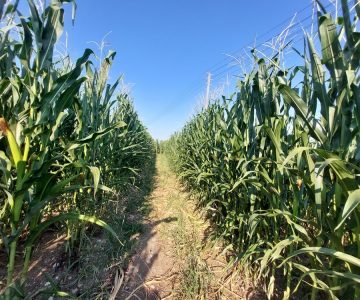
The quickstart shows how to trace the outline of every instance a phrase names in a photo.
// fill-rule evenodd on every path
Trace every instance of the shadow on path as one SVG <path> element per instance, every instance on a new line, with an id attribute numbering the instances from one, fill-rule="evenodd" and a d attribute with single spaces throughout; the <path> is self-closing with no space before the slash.
<path id="1" fill-rule="evenodd" d="M 130 298 L 128 299 L 147 299 L 151 300 L 156 299 L 161 299 L 159 290 L 153 284 L 158 282 L 162 276 L 167 274 L 171 269 L 172 265 L 169 265 L 167 260 L 164 256 L 162 242 L 159 242 L 157 226 L 162 223 L 169 223 L 177 221 L 177 218 L 168 217 L 145 225 L 146 227 L 145 231 L 137 247 L 136 253 L 132 258 L 126 273 L 127 281 L 123 293 L 122 299 Z M 126 298 L 124 296 L 128 294 Z"/>
<path id="2" fill-rule="evenodd" d="M 172 260 L 165 252 L 165 242 L 159 235 L 159 231 L 161 224 L 167 224 L 178 221 L 177 217 L 170 216 L 164 217 L 160 216 L 154 205 L 157 201 L 161 201 L 159 195 L 163 194 L 164 187 L 159 177 L 164 175 L 159 173 L 159 169 L 155 168 L 153 173 L 147 194 L 142 198 L 143 203 L 133 203 L 129 217 L 137 224 L 142 224 L 142 230 L 135 247 L 135 252 L 132 256 L 125 274 L 125 278 L 120 292 L 116 299 L 131 299 L 151 300 L 160 299 L 164 291 L 160 289 L 161 278 L 168 275 L 173 267 Z"/>

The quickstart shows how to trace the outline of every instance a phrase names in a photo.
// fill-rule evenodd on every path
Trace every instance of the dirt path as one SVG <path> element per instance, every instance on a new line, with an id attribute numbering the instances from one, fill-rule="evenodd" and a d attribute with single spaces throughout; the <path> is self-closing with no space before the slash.
<path id="1" fill-rule="evenodd" d="M 145 224 L 145 230 L 140 238 L 134 255 L 126 272 L 124 281 L 117 299 L 236 299 L 246 298 L 239 295 L 241 285 L 233 275 L 233 270 L 229 270 L 221 247 L 206 240 L 205 235 L 207 225 L 202 216 L 195 212 L 193 201 L 189 200 L 188 194 L 183 191 L 176 177 L 169 167 L 165 156 L 159 155 L 157 159 L 157 171 L 154 189 L 149 200 L 152 210 Z"/>

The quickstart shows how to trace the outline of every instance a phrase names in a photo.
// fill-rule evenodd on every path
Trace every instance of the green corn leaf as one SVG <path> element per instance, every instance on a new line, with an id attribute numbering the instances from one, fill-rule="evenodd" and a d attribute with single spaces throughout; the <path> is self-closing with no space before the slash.
<path id="1" fill-rule="evenodd" d="M 41 47 L 39 53 L 39 70 L 45 68 L 47 69 L 51 67 L 52 63 L 53 53 L 55 44 L 62 33 L 64 24 L 64 11 L 59 3 L 53 2 L 47 11 L 47 16 L 45 25 L 42 31 L 41 42 Z"/>
<path id="2" fill-rule="evenodd" d="M 119 239 L 116 233 L 108 224 L 101 220 L 93 216 L 88 216 L 77 213 L 69 213 L 64 213 L 57 216 L 53 216 L 48 220 L 41 223 L 31 232 L 25 243 L 25 247 L 33 245 L 37 238 L 51 225 L 57 222 L 61 222 L 69 220 L 75 220 L 92 223 L 97 225 L 108 231 L 122 246 L 122 242 Z"/>
<path id="3" fill-rule="evenodd" d="M 42 40 L 43 24 L 40 17 L 37 9 L 35 4 L 34 4 L 33 0 L 28 0 L 28 2 L 31 14 L 31 22 L 37 45 L 38 49 L 40 50 L 42 46 Z"/>
<path id="4" fill-rule="evenodd" d="M 23 29 L 24 35 L 23 42 L 19 57 L 22 61 L 23 65 L 28 69 L 30 69 L 30 60 L 32 53 L 32 46 L 33 42 L 32 35 L 27 23 L 26 22 L 21 14 L 19 14 L 21 24 Z"/>
<path id="5" fill-rule="evenodd" d="M 322 50 L 323 62 L 327 67 L 330 73 L 332 78 L 339 84 L 341 79 L 342 74 L 341 70 L 345 69 L 344 68 L 343 61 L 343 56 L 338 38 L 335 22 L 328 16 L 327 15 L 319 17 L 319 32 Z"/>
<path id="6" fill-rule="evenodd" d="M 126 126 L 126 123 L 122 121 L 119 122 L 102 130 L 97 131 L 82 139 L 75 141 L 77 142 L 72 142 L 67 145 L 66 148 L 67 151 L 73 150 L 83 146 L 89 143 L 98 139 L 107 134 L 113 130 L 117 128 L 121 128 Z"/>
<path id="7" fill-rule="evenodd" d="M 77 60 L 76 65 L 74 69 L 58 78 L 54 83 L 52 90 L 45 94 L 41 99 L 41 103 L 43 108 L 41 122 L 45 122 L 49 116 L 50 112 L 50 109 L 63 92 L 67 90 L 74 82 L 78 80 L 78 78 L 81 74 L 83 66 L 88 60 L 90 55 L 93 54 L 93 51 L 89 49 L 86 49 L 82 57 Z"/>
<path id="8" fill-rule="evenodd" d="M 323 144 L 325 144 L 327 140 L 326 131 L 319 122 L 312 114 L 309 110 L 305 102 L 298 96 L 296 92 L 289 87 L 284 85 L 280 85 L 279 90 L 283 96 L 285 101 L 294 108 L 301 117 L 306 124 L 313 137 L 314 138 Z"/>
<path id="9" fill-rule="evenodd" d="M 358 189 L 350 193 L 346 202 L 343 210 L 341 219 L 339 223 L 336 227 L 335 230 L 338 230 L 343 224 L 346 220 L 351 214 L 358 206 L 360 203 L 360 189 Z"/>
<path id="10" fill-rule="evenodd" d="M 285 259 L 283 263 L 296 256 L 298 256 L 302 254 L 322 254 L 333 257 L 342 261 L 345 262 L 349 263 L 355 266 L 360 267 L 360 259 L 356 257 L 340 251 L 337 251 L 333 249 L 322 247 L 305 247 L 292 253 Z"/>

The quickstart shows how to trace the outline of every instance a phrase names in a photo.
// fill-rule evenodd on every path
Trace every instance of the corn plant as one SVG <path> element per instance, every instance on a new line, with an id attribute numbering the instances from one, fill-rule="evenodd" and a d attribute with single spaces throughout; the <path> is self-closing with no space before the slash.
<path id="1" fill-rule="evenodd" d="M 253 50 L 254 68 L 238 82 L 238 91 L 229 99 L 224 98 L 216 101 L 193 118 L 181 131 L 170 138 L 166 145 L 166 153 L 186 185 L 197 195 L 200 205 L 205 206 L 217 233 L 231 244 L 244 269 L 265 285 L 268 298 L 273 298 L 276 287 L 283 291 L 282 298 L 287 300 L 296 292 L 300 297 L 316 299 L 325 293 L 332 299 L 358 299 L 360 295 L 359 197 L 360 193 L 359 86 L 359 34 L 356 30 L 360 4 L 355 0 L 355 12 L 351 12 L 348 3 L 344 0 L 342 4 L 343 16 L 335 20 L 321 6 L 318 15 L 318 37 L 321 50 L 319 55 L 314 37 L 305 36 L 304 65 L 284 70 L 280 60 L 282 49 L 271 57 L 259 58 Z M 295 78 L 301 74 L 304 79 L 294 87 Z"/>
<path id="2" fill-rule="evenodd" d="M 146 160 L 153 152 L 152 140 L 136 116 L 130 102 L 116 99 L 114 95 L 118 82 L 112 85 L 107 83 L 109 67 L 116 53 L 111 53 L 102 61 L 100 70 L 93 69 L 90 60 L 94 53 L 88 48 L 75 63 L 57 64 L 54 60 L 54 50 L 63 30 L 64 20 L 63 4 L 70 1 L 53 0 L 41 14 L 32 0 L 27 0 L 31 14 L 29 18 L 23 16 L 17 10 L 17 2 L 11 4 L 0 1 L 0 15 L 4 26 L 1 32 L 0 63 L 0 90 L 1 94 L 0 111 L 0 202 L 1 206 L 0 215 L 0 250 L 5 250 L 8 255 L 6 299 L 24 296 L 19 286 L 25 283 L 34 244 L 40 235 L 53 223 L 62 221 L 67 223 L 70 246 L 74 247 L 80 231 L 81 222 L 93 223 L 102 227 L 111 233 L 116 239 L 116 234 L 107 224 L 96 217 L 107 194 L 130 181 L 130 173 L 122 172 L 127 178 L 120 183 L 115 183 L 114 176 L 104 175 L 108 169 L 130 168 L 134 171 L 143 168 Z M 20 240 L 25 243 L 21 278 L 17 282 L 18 274 L 14 274 L 15 265 L 20 263 L 17 259 L 18 245 Z M 115 161 L 108 145 L 118 147 L 119 157 L 130 157 L 134 158 L 126 165 Z M 127 149 L 136 149 L 131 153 L 123 154 Z M 122 94 L 119 99 L 127 98 Z"/>

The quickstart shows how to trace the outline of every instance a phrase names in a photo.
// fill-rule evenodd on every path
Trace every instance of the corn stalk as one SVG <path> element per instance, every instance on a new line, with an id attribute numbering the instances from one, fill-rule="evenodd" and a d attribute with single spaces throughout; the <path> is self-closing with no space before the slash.
<path id="1" fill-rule="evenodd" d="M 303 52 L 304 64 L 288 70 L 281 68 L 282 48 L 271 57 L 259 58 L 253 50 L 254 68 L 237 83 L 238 91 L 229 99 L 224 98 L 216 101 L 197 115 L 178 133 L 174 135 L 165 143 L 166 153 L 186 186 L 198 197 L 200 205 L 205 207 L 218 235 L 231 244 L 244 269 L 261 283 L 265 283 L 268 299 L 274 297 L 276 287 L 283 291 L 282 298 L 287 300 L 296 292 L 301 297 L 316 299 L 325 293 L 332 299 L 359 299 L 360 267 L 360 207 L 360 152 L 359 51 L 360 47 L 359 34 L 356 30 L 359 8 L 355 0 L 356 12 L 350 11 L 348 1 L 342 0 L 343 16 L 335 20 L 323 10 L 318 12 L 318 36 L 321 55 L 316 46 L 317 40 L 307 35 L 304 40 L 305 46 Z M 299 83 L 294 79 L 300 75 L 304 79 Z M 346 37 L 346 41 L 341 40 L 342 35 Z"/>

